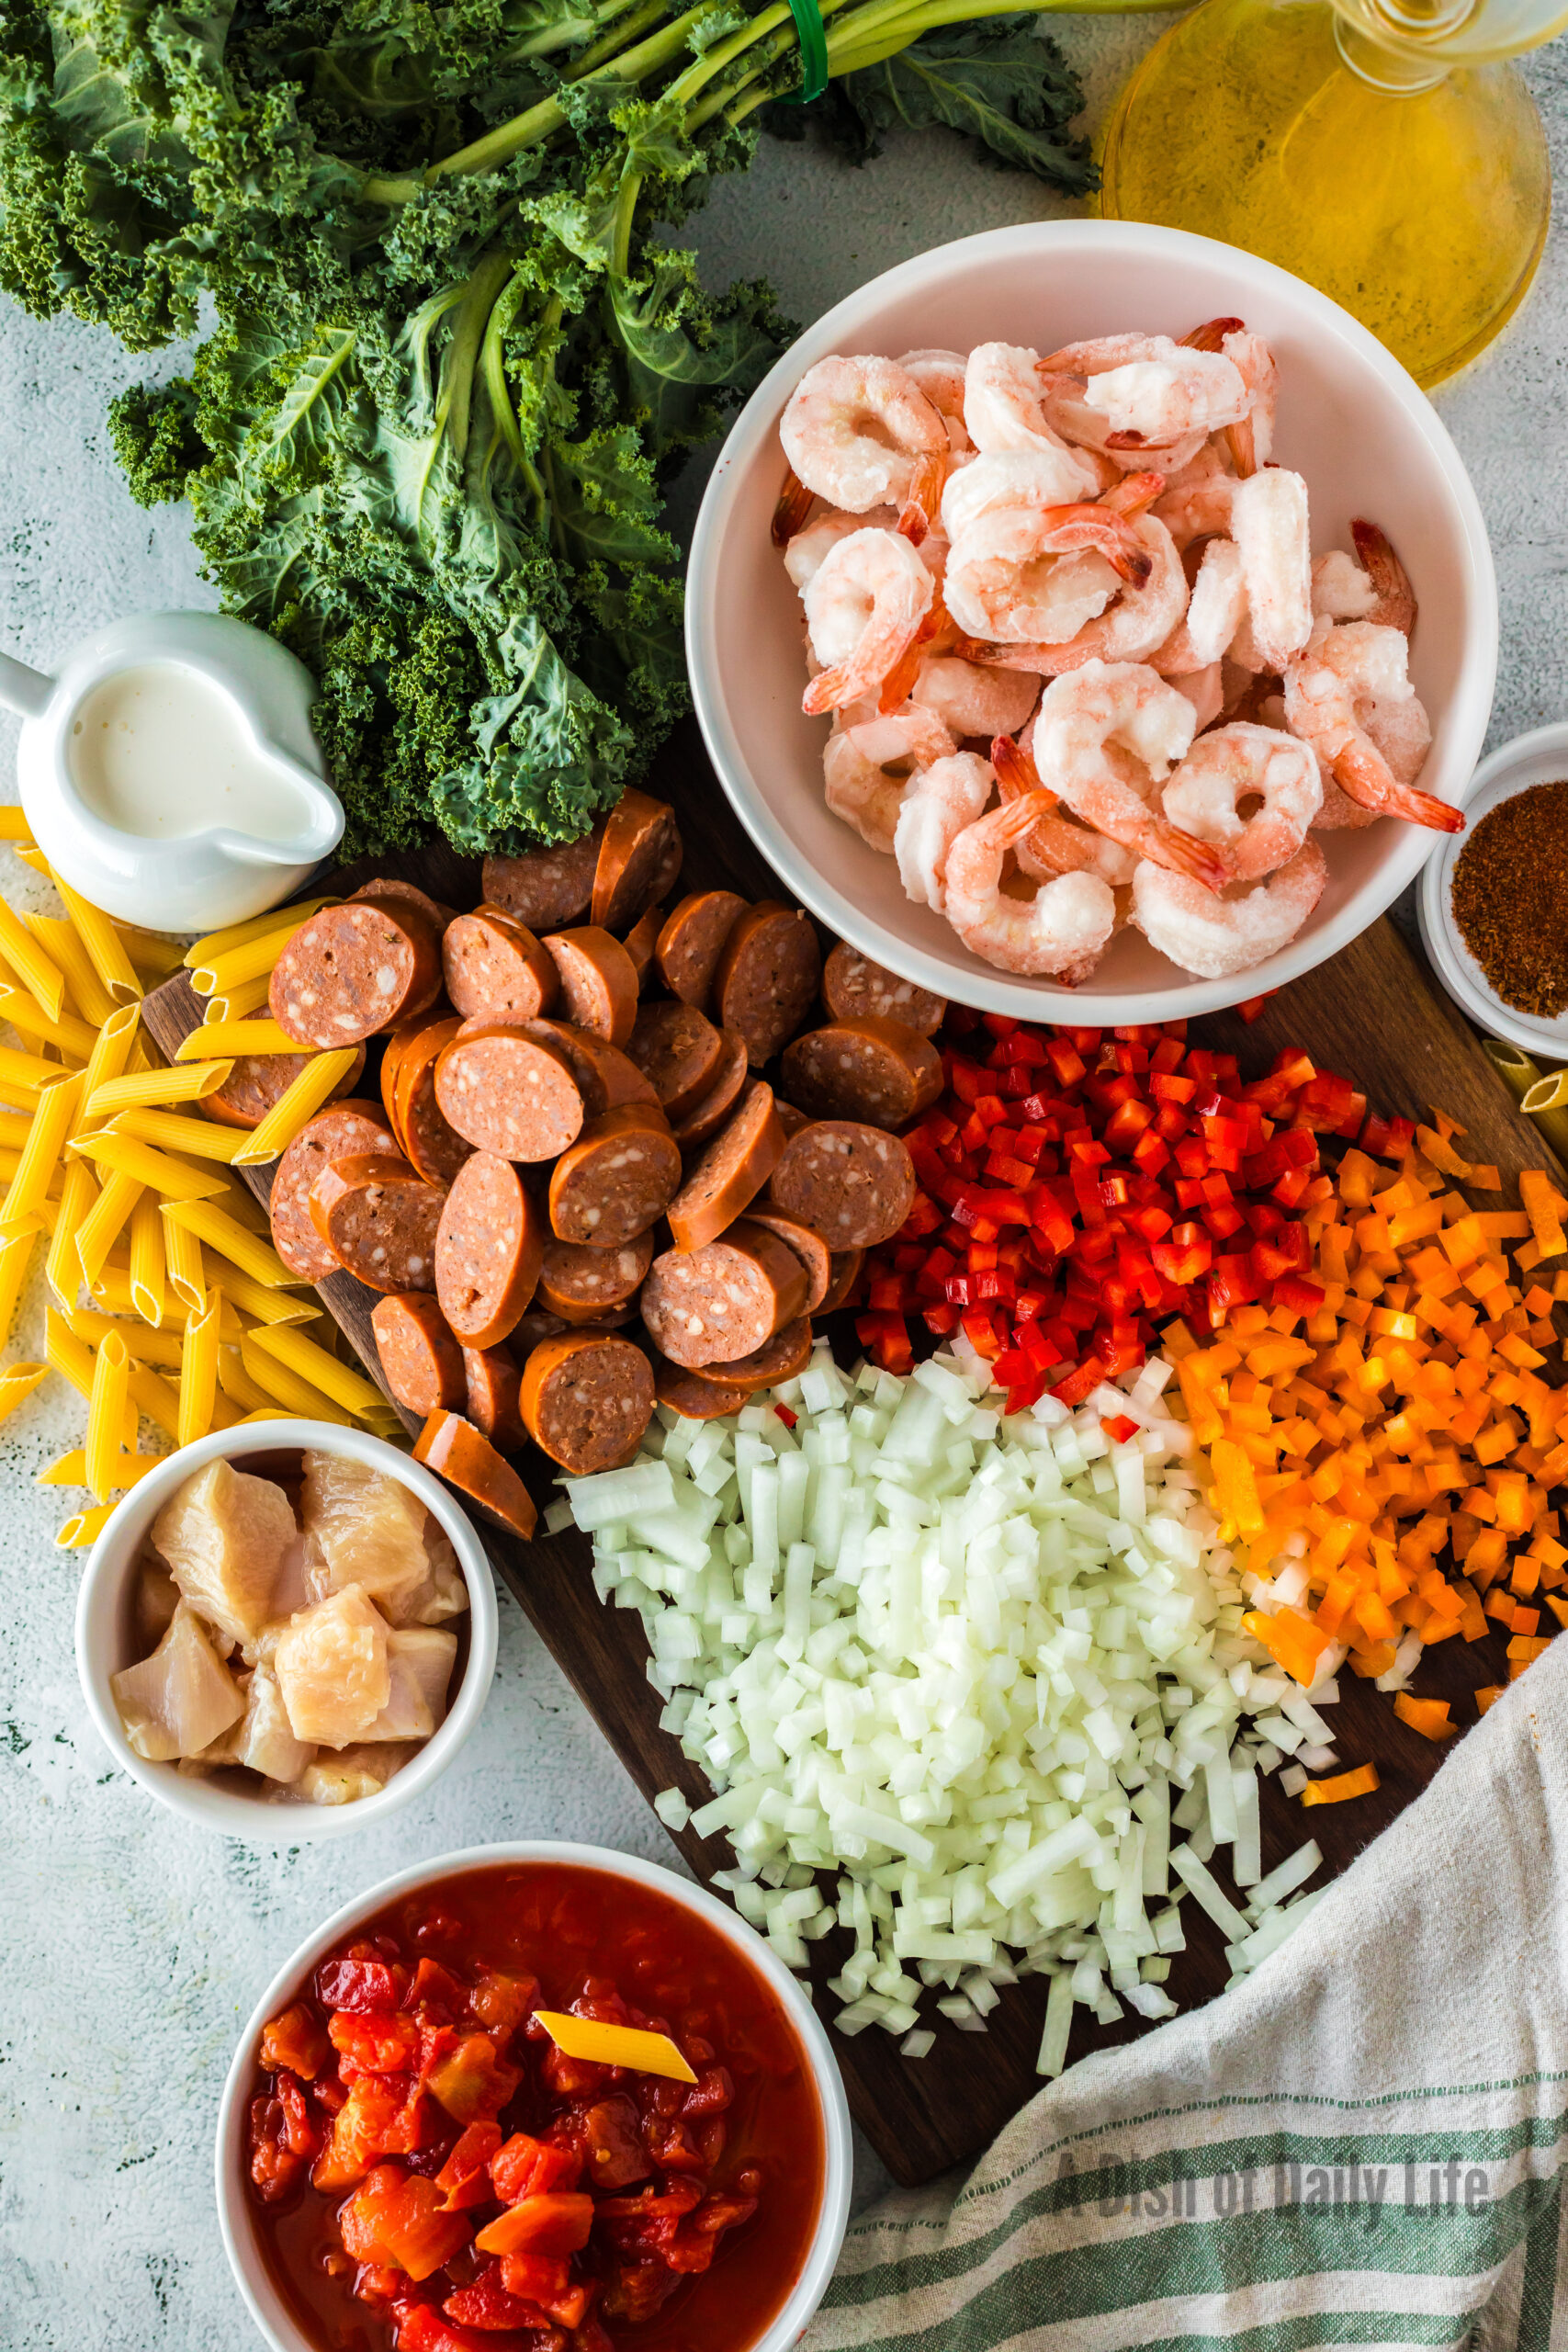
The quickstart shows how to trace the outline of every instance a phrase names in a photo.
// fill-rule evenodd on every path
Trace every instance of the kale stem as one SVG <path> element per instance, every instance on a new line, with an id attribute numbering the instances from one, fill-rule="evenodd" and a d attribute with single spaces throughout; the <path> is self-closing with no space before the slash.
<path id="1" fill-rule="evenodd" d="M 637 202 L 643 182 L 643 175 L 627 171 L 624 175 L 618 192 L 612 246 L 611 277 L 623 279 L 628 272 L 630 247 Z"/>

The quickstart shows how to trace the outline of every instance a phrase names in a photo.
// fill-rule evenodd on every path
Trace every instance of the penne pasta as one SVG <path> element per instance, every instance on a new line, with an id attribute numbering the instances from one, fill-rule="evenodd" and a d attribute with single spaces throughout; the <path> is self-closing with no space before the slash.
<path id="1" fill-rule="evenodd" d="M 33 1125 L 30 1114 L 0 1110 L 0 1148 L 20 1152 L 26 1146 Z"/>
<path id="2" fill-rule="evenodd" d="M 233 985 L 223 995 L 208 998 L 204 1023 L 210 1024 L 243 1020 L 268 1003 L 270 974 L 263 973 L 253 979 Z"/>
<path id="3" fill-rule="evenodd" d="M 355 1416 L 391 1409 L 381 1391 L 359 1373 L 344 1364 L 302 1332 L 284 1327 L 257 1329 L 248 1335 L 251 1347 L 276 1360 Z"/>
<path id="4" fill-rule="evenodd" d="M 16 912 L 0 899 L 0 954 L 50 1019 L 59 1021 L 64 1009 L 65 977 Z"/>
<path id="5" fill-rule="evenodd" d="M 115 1001 L 97 975 L 78 933 L 67 920 L 27 912 L 22 919 L 43 950 L 62 969 L 77 1012 L 97 1028 L 117 1010 Z"/>
<path id="6" fill-rule="evenodd" d="M 35 1476 L 35 1485 L 55 1487 L 84 1487 L 86 1483 L 85 1449 L 77 1448 L 60 1456 Z M 114 1491 L 125 1491 L 135 1486 L 165 1457 L 159 1455 L 121 1453 L 117 1459 L 114 1469 Z"/>
<path id="7" fill-rule="evenodd" d="M 177 1442 L 183 1447 L 211 1429 L 217 1392 L 217 1377 L 222 1293 L 216 1288 L 209 1292 L 204 1311 L 187 1316 L 180 1366 Z"/>
<path id="8" fill-rule="evenodd" d="M 199 1310 L 205 1304 L 207 1287 L 203 1254 L 197 1236 L 164 1218 L 162 1202 L 159 1205 L 164 1241 L 167 1283 L 178 1302 L 188 1310 Z"/>
<path id="9" fill-rule="evenodd" d="M 164 1237 L 158 1195 L 144 1192 L 132 1210 L 130 1244 L 130 1289 L 134 1310 L 142 1322 L 155 1331 L 162 1326 L 166 1305 L 166 1267 Z"/>
<path id="10" fill-rule="evenodd" d="M 121 1264 L 117 1252 L 99 1272 L 92 1287 L 91 1295 L 98 1310 L 107 1316 L 129 1320 L 136 1316 L 136 1307 L 128 1264 Z"/>
<path id="11" fill-rule="evenodd" d="M 18 1363 L 0 1370 L 0 1419 L 4 1419 L 35 1389 L 47 1375 L 50 1368 L 46 1363 Z"/>
<path id="12" fill-rule="evenodd" d="M 68 1308 L 62 1311 L 71 1329 L 86 1344 L 96 1346 L 112 1334 L 119 1336 L 130 1359 L 178 1370 L 184 1343 L 183 1331 L 175 1329 L 164 1330 L 147 1328 L 133 1320 L 118 1320 L 96 1309 Z"/>
<path id="13" fill-rule="evenodd" d="M 0 1345 L 8 1339 L 20 1295 L 30 1263 L 37 1238 L 36 1230 L 6 1236 L 0 1239 Z"/>
<path id="14" fill-rule="evenodd" d="M 240 1351 L 245 1374 L 268 1398 L 306 1418 L 321 1419 L 350 1427 L 355 1417 L 256 1345 L 254 1335 L 247 1334 Z"/>
<path id="15" fill-rule="evenodd" d="M 114 1502 L 107 1502 L 88 1510 L 73 1514 L 60 1527 L 55 1541 L 58 1548 L 83 1548 L 95 1543 L 107 1526 L 117 1506 Z"/>
<path id="16" fill-rule="evenodd" d="M 143 988 L 109 916 L 85 900 L 51 868 L 51 878 L 98 977 L 116 1003 L 127 1003 L 141 999 Z"/>
<path id="17" fill-rule="evenodd" d="M 61 1165 L 62 1152 L 80 1106 L 82 1081 L 80 1076 L 59 1077 L 41 1085 L 37 1107 L 15 1171 L 0 1206 L 0 1226 L 13 1226 L 29 1217 L 47 1194 Z"/>
<path id="18" fill-rule="evenodd" d="M 104 1129 L 73 1137 L 73 1150 L 102 1168 L 129 1175 L 167 1199 L 186 1201 L 206 1199 L 226 1194 L 229 1182 L 220 1171 L 188 1169 L 151 1145 L 119 1132 Z"/>
<path id="19" fill-rule="evenodd" d="M 51 868 L 46 856 L 34 842 L 30 840 L 14 843 L 15 854 L 25 864 L 46 878 L 51 876 Z"/>
<path id="20" fill-rule="evenodd" d="M 20 803 L 0 806 L 0 841 L 9 842 L 31 841 L 31 829 Z"/>
<path id="21" fill-rule="evenodd" d="M 107 1118 L 127 1109 L 174 1102 L 195 1102 L 220 1088 L 232 1070 L 232 1059 L 220 1059 L 171 1069 L 131 1069 L 96 1088 L 86 1101 L 85 1114 L 92 1119 Z M 0 1058 L 0 1079 L 6 1076 L 5 1061 Z"/>
<path id="22" fill-rule="evenodd" d="M 110 1131 L 193 1157 L 231 1164 L 249 1138 L 246 1130 L 219 1126 L 215 1122 L 149 1107 L 118 1112 L 108 1123 Z M 5 1135 L 4 1117 L 0 1115 L 0 1136 Z"/>
<path id="23" fill-rule="evenodd" d="M 164 1203 L 163 1213 L 166 1223 L 192 1235 L 267 1288 L 298 1287 L 302 1278 L 292 1273 L 267 1242 L 247 1230 L 209 1201 Z"/>
<path id="24" fill-rule="evenodd" d="M 130 1066 L 130 1057 L 139 1046 L 140 1005 L 114 1008 L 102 1024 L 85 1064 L 83 1095 L 84 1105 L 88 1107 L 99 1089 L 120 1076 Z M 97 1117 L 85 1107 L 84 1115 Z"/>
<path id="25" fill-rule="evenodd" d="M 299 902 L 197 942 L 185 957 L 193 990 L 201 995 L 221 994 L 233 986 L 270 971 L 287 942 L 321 908 L 340 903 L 336 898 L 323 897 Z"/>
<path id="26" fill-rule="evenodd" d="M 7 1022 L 29 1043 L 55 1047 L 79 1064 L 85 1061 L 96 1039 L 96 1027 L 67 1011 L 52 1021 L 28 992 L 18 988 L 0 986 L 0 1019 Z"/>
<path id="27" fill-rule="evenodd" d="M 223 1396 L 249 1415 L 281 1410 L 246 1374 L 241 1353 L 242 1343 L 220 1346 L 218 1365 L 218 1380 Z"/>
<path id="28" fill-rule="evenodd" d="M 114 927 L 131 963 L 140 971 L 149 971 L 161 979 L 181 970 L 185 960 L 184 952 L 176 940 L 117 922 Z"/>
<path id="29" fill-rule="evenodd" d="M 311 1050 L 299 1046 L 276 1021 L 257 1019 L 234 1023 L 219 1023 L 195 1030 L 184 1039 L 176 1050 L 175 1059 L 176 1066 L 219 1054 L 231 1057 L 253 1055 L 299 1054 Z"/>
<path id="30" fill-rule="evenodd" d="M 4 1099 L 25 1107 L 31 1107 L 40 1082 L 59 1076 L 61 1065 L 40 1057 L 0 1046 L 0 1080 L 4 1085 Z"/>
<path id="31" fill-rule="evenodd" d="M 108 1258 L 110 1248 L 127 1223 L 143 1186 L 139 1180 L 118 1170 L 110 1171 L 94 1204 L 75 1232 L 75 1244 L 82 1279 L 90 1292 Z"/>
<path id="32" fill-rule="evenodd" d="M 238 1166 L 258 1165 L 276 1159 L 326 1102 L 358 1058 L 357 1048 L 326 1050 L 307 1062 L 283 1095 L 248 1136 L 234 1164 Z"/>
<path id="33" fill-rule="evenodd" d="M 74 1336 L 62 1315 L 53 1308 L 45 1309 L 45 1361 L 49 1369 L 58 1374 L 86 1400 L 91 1398 L 96 1367 L 92 1351 Z M 128 1451 L 134 1451 L 136 1440 L 136 1416 L 133 1405 L 128 1401 L 123 1419 L 123 1443 Z"/>
<path id="34" fill-rule="evenodd" d="M 296 1297 L 256 1283 L 236 1269 L 225 1274 L 222 1285 L 226 1299 L 253 1320 L 266 1325 L 298 1325 L 320 1319 L 321 1309 L 308 1298 Z"/>
<path id="35" fill-rule="evenodd" d="M 239 1426 L 248 1425 L 276 1420 L 308 1419 L 315 1417 L 267 1401 L 260 1408 L 246 1414 Z"/>
<path id="36" fill-rule="evenodd" d="M 118 1456 L 128 1399 L 129 1357 L 123 1339 L 113 1331 L 102 1340 L 96 1351 L 85 1451 L 86 1487 L 103 1501 L 113 1492 L 113 1472 Z"/>
<path id="37" fill-rule="evenodd" d="M 132 1406 L 172 1438 L 176 1437 L 178 1429 L 178 1402 L 176 1393 L 158 1373 L 146 1366 L 133 1363 L 129 1369 L 128 1385 Z M 134 1433 L 127 1444 L 134 1450 Z"/>
<path id="38" fill-rule="evenodd" d="M 73 1159 L 65 1166 L 58 1215 L 51 1229 L 52 1238 L 46 1261 L 46 1278 L 51 1291 L 64 1304 L 74 1304 L 81 1283 L 81 1268 L 76 1250 L 76 1236 L 99 1198 L 95 1174 L 87 1163 Z"/>

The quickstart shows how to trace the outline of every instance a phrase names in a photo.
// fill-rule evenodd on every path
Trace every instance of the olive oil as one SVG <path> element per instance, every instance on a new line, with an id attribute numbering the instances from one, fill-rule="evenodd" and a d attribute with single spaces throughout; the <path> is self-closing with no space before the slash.
<path id="1" fill-rule="evenodd" d="M 1209 0 L 1168 30 L 1131 77 L 1106 135 L 1101 206 L 1104 216 L 1173 225 L 1234 243 L 1282 266 L 1328 294 L 1375 333 L 1424 386 L 1441 380 L 1486 345 L 1522 300 L 1540 257 L 1550 214 L 1550 170 L 1540 120 L 1522 82 L 1508 64 L 1460 65 L 1450 72 L 1405 45 L 1403 56 L 1375 46 L 1322 0 Z"/>

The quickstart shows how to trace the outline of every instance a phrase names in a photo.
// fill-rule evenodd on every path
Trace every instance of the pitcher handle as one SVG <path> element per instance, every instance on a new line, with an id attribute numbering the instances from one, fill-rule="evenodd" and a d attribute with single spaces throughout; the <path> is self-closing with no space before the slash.
<path id="1" fill-rule="evenodd" d="M 26 718 L 36 718 L 42 714 L 54 691 L 55 682 L 53 678 L 0 652 L 0 707 L 7 707 Z"/>

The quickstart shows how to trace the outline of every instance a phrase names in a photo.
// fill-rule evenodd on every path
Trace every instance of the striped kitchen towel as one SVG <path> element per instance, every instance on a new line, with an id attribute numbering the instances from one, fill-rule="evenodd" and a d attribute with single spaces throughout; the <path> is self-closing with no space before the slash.
<path id="1" fill-rule="evenodd" d="M 1024 2108 L 967 2178 L 891 2197 L 852 2225 L 827 2301 L 803 2339 L 808 2352 L 1316 2352 L 1316 2346 L 1477 2346 L 1481 2352 L 1568 2352 L 1568 2267 L 1562 2180 L 1568 2131 L 1568 1641 L 1553 1645 L 1454 1750 L 1427 1792 L 1359 1858 L 1285 1945 L 1223 1998 L 1073 2067 Z"/>

